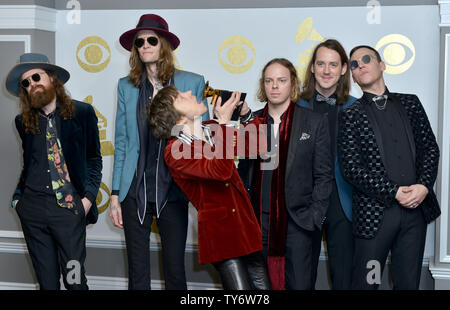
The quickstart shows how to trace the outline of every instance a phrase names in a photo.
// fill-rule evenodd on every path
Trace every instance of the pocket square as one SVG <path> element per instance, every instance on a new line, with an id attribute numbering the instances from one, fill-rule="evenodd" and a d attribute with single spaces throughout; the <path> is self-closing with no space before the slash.
<path id="1" fill-rule="evenodd" d="M 306 133 L 302 133 L 302 135 L 299 140 L 301 141 L 306 140 L 310 138 L 310 134 Z"/>

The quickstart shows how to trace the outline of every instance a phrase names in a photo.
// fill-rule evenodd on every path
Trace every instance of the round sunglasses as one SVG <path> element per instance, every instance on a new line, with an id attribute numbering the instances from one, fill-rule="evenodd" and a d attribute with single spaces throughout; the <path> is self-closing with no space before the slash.
<path id="1" fill-rule="evenodd" d="M 369 55 L 363 55 L 361 59 L 362 63 L 366 64 L 370 63 L 372 57 Z M 351 70 L 353 70 L 359 67 L 359 62 L 358 60 L 354 60 L 350 62 L 350 66 Z"/>
<path id="2" fill-rule="evenodd" d="M 22 87 L 26 89 L 27 88 L 30 86 L 31 82 L 30 83 L 30 78 L 35 82 L 39 82 L 41 79 L 41 75 L 46 73 L 44 72 L 40 72 L 42 73 L 36 73 L 26 79 L 25 79 L 20 82 Z"/>
<path id="3" fill-rule="evenodd" d="M 146 39 L 146 41 L 152 46 L 156 46 L 157 45 L 159 41 L 157 37 L 151 36 L 150 36 L 145 39 L 143 38 L 137 38 L 134 43 L 137 48 L 141 48 L 144 44 Z"/>

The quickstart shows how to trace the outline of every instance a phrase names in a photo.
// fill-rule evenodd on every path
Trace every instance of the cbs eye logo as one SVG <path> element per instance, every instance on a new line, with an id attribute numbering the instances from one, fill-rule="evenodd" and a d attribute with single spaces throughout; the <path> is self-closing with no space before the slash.
<path id="1" fill-rule="evenodd" d="M 108 207 L 110 203 L 110 197 L 111 195 L 110 191 L 106 185 L 102 182 L 101 182 L 98 193 L 96 198 L 96 202 L 99 214 L 103 213 Z"/>
<path id="2" fill-rule="evenodd" d="M 97 36 L 89 36 L 81 41 L 77 47 L 76 56 L 79 65 L 86 71 L 92 73 L 97 73 L 105 69 L 108 65 L 111 59 L 111 51 L 106 41 L 101 38 Z"/>
<path id="3" fill-rule="evenodd" d="M 375 48 L 382 56 L 386 65 L 386 69 L 385 72 L 389 74 L 400 74 L 406 71 L 411 67 L 414 62 L 415 58 L 415 48 L 413 44 L 407 37 L 400 34 L 391 34 L 386 36 L 379 40 L 375 47 Z"/>
<path id="4" fill-rule="evenodd" d="M 240 74 L 245 72 L 249 70 L 252 66 L 256 58 L 256 52 L 254 47 L 251 41 L 246 38 L 242 36 L 232 36 L 225 40 L 220 46 L 218 54 L 218 58 L 223 68 L 227 71 L 233 74 Z"/>

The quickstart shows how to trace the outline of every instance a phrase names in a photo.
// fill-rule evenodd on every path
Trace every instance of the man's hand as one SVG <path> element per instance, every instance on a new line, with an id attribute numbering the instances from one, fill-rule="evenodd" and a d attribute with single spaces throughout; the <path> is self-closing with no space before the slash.
<path id="1" fill-rule="evenodd" d="M 245 116 L 250 110 L 245 100 L 242 104 L 241 113 L 240 111 L 240 116 Z"/>
<path id="2" fill-rule="evenodd" d="M 86 217 L 92 205 L 91 201 L 85 197 L 81 199 L 83 206 L 83 207 L 85 211 L 85 215 Z"/>
<path id="3" fill-rule="evenodd" d="M 120 204 L 118 195 L 111 195 L 110 205 L 109 216 L 111 220 L 114 225 L 115 226 L 120 228 L 123 229 L 123 225 L 121 208 L 121 204 Z"/>
<path id="4" fill-rule="evenodd" d="M 420 184 L 416 184 L 409 186 L 403 186 L 399 187 L 396 197 L 397 201 L 404 207 L 413 209 L 420 205 L 428 194 L 428 189 L 424 185 Z"/>
<path id="5" fill-rule="evenodd" d="M 221 98 L 220 96 L 214 106 L 214 110 L 213 111 L 218 120 L 219 124 L 227 124 L 230 122 L 233 112 L 235 109 L 240 103 L 240 99 L 241 93 L 239 92 L 233 92 L 229 99 L 223 104 L 221 104 Z"/>

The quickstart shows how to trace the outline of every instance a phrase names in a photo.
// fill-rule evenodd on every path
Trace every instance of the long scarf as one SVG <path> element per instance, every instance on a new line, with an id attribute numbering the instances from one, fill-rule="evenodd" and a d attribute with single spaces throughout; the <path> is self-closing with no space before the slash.
<path id="1" fill-rule="evenodd" d="M 285 186 L 286 164 L 288 152 L 290 135 L 294 111 L 295 103 L 291 102 L 279 126 L 278 143 L 278 149 L 277 153 L 278 159 L 278 165 L 272 174 L 271 182 L 270 201 L 269 229 L 268 236 L 268 259 L 267 257 L 268 268 L 272 289 L 281 290 L 285 289 L 285 262 L 286 240 L 288 217 L 285 200 Z M 254 169 L 252 189 L 255 212 L 261 226 L 262 218 L 261 212 L 262 206 L 261 200 L 263 171 L 259 169 Z M 267 104 L 262 113 L 263 123 L 268 124 L 268 106 Z"/>
<path id="2" fill-rule="evenodd" d="M 146 72 L 143 72 L 140 79 L 140 84 L 137 108 L 137 121 L 140 145 L 140 149 L 136 172 L 136 200 L 138 208 L 138 217 L 141 224 L 143 224 L 146 211 L 147 202 L 146 198 L 145 175 L 146 162 L 148 147 L 148 142 L 149 128 L 146 117 L 146 107 L 153 93 L 153 87 L 147 80 Z"/>

